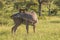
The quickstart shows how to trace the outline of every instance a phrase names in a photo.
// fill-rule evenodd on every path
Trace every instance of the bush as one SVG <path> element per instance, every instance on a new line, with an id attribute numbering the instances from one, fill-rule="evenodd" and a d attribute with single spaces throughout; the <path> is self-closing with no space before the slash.
<path id="1" fill-rule="evenodd" d="M 0 1 L 0 10 L 4 7 L 3 3 Z"/>
<path id="2" fill-rule="evenodd" d="M 1 18 L 0 19 L 0 25 L 7 25 L 8 23 L 7 19 L 8 20 L 9 19 Z"/>

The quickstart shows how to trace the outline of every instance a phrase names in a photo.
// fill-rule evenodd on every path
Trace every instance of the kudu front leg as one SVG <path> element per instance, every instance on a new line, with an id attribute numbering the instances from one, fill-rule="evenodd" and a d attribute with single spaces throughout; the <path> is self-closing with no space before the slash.
<path id="1" fill-rule="evenodd" d="M 13 28 L 12 26 L 12 33 L 15 33 L 17 29 L 20 24 L 15 24 Z"/>
<path id="2" fill-rule="evenodd" d="M 22 20 L 17 18 L 18 19 L 13 19 L 13 20 L 15 24 L 12 28 L 12 33 L 15 33 L 17 29 L 17 28 L 22 22 Z"/>

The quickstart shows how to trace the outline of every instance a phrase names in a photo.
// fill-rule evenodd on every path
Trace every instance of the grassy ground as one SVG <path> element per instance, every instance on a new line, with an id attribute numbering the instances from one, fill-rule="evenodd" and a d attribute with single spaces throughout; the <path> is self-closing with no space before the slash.
<path id="1" fill-rule="evenodd" d="M 11 34 L 11 30 L 12 26 L 8 26 L 10 27 L 6 26 L 2 25 L 4 26 L 0 26 L 0 40 L 60 40 L 60 17 L 56 17 L 58 16 L 54 17 L 56 16 L 52 17 L 54 16 L 50 17 L 45 17 L 45 19 L 43 19 L 39 20 L 39 21 L 36 26 L 36 33 L 33 32 L 32 26 L 29 27 L 29 34 L 26 33 L 25 25 L 21 24 L 23 25 L 19 26 L 17 31 L 15 35 L 13 35 Z"/>

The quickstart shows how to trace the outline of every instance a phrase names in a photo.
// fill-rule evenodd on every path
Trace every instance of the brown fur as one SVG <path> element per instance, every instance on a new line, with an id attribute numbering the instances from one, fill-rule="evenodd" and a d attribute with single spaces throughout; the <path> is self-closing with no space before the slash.
<path id="1" fill-rule="evenodd" d="M 17 14 L 11 16 L 15 24 L 12 29 L 12 33 L 15 33 L 17 29 L 17 27 L 23 23 L 24 21 L 26 25 L 26 29 L 28 34 L 29 26 L 31 24 L 33 26 L 33 30 L 35 32 L 35 25 L 37 22 L 38 19 L 35 12 L 32 11 L 32 12 L 25 12 L 25 13 L 22 13 L 20 12 L 20 13 L 18 13 L 18 15 Z M 20 17 L 17 17 L 18 16 L 20 15 Z M 23 14 L 26 14 L 26 15 Z M 26 16 L 26 15 L 28 15 Z M 20 10 L 21 11 L 21 10 Z M 22 15 L 22 16 L 21 15 Z M 16 17 L 15 17 L 16 16 Z M 31 17 L 30 17 L 31 16 Z"/>

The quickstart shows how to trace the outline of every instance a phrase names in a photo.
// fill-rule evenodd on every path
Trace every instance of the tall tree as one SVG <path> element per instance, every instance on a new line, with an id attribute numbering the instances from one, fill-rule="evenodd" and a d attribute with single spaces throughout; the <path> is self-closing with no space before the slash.
<path id="1" fill-rule="evenodd" d="M 48 8 L 48 15 L 51 15 L 51 4 L 53 3 L 54 0 L 43 0 L 41 1 L 41 4 L 47 4 L 47 8 Z M 40 9 L 41 10 L 41 9 Z M 40 12 L 41 12 L 41 11 Z"/>
<path id="2" fill-rule="evenodd" d="M 24 3 L 26 3 L 26 0 L 24 0 Z"/>
<path id="3" fill-rule="evenodd" d="M 1 0 L 0 2 L 0 8 L 1 10 L 4 6 L 3 2 Z"/>
<path id="4" fill-rule="evenodd" d="M 47 0 L 47 6 L 49 7 L 47 7 L 49 11 L 48 12 L 49 17 L 51 14 L 51 5 L 53 2 L 53 0 Z"/>
<path id="5" fill-rule="evenodd" d="M 60 0 L 55 0 L 54 3 L 56 5 L 60 8 Z"/>
<path id="6" fill-rule="evenodd" d="M 42 16 L 41 9 L 42 9 L 42 5 L 43 3 L 49 1 L 47 0 L 38 0 L 39 6 L 39 10 L 38 8 L 39 14 L 39 16 Z"/>
<path id="7" fill-rule="evenodd" d="M 51 14 L 51 5 L 53 4 L 54 0 L 47 0 L 48 10 L 49 10 L 48 13 L 49 17 Z"/>

